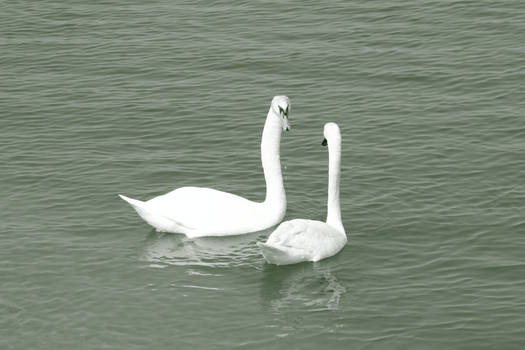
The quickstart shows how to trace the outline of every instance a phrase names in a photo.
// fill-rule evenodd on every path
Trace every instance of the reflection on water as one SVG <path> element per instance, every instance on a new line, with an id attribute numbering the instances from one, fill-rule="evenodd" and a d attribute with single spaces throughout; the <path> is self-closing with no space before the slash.
<path id="1" fill-rule="evenodd" d="M 286 308 L 300 306 L 306 307 L 313 311 L 330 310 L 335 310 L 339 308 L 341 297 L 347 291 L 343 284 L 339 282 L 332 270 L 338 263 L 337 257 L 316 263 L 304 263 L 292 265 L 280 266 L 265 264 L 262 271 L 263 275 L 261 282 L 260 292 L 262 303 L 265 308 L 269 308 L 275 311 L 281 311 Z"/>
<path id="2" fill-rule="evenodd" d="M 181 234 L 174 234 L 158 233 L 152 230 L 146 238 L 143 252 L 141 258 L 144 261 L 149 262 L 151 267 L 164 267 L 168 265 L 182 265 L 186 266 L 190 265 L 214 267 L 221 267 L 236 266 L 250 264 L 260 264 L 262 257 L 255 243 L 268 233 L 265 231 L 235 236 L 219 237 L 209 237 L 194 239 L 190 239 Z"/>
<path id="3" fill-rule="evenodd" d="M 255 243 L 266 238 L 268 231 L 229 237 L 211 237 L 195 239 L 190 239 L 183 235 L 175 234 L 158 233 L 152 230 L 145 239 L 141 260 L 147 262 L 150 267 L 164 268 L 171 265 L 184 266 L 188 267 L 187 274 L 199 278 L 220 277 L 225 270 L 214 270 L 203 269 L 199 267 L 226 268 L 239 267 L 246 271 L 250 270 L 251 278 L 243 282 L 260 284 L 260 296 L 263 307 L 273 311 L 282 311 L 286 309 L 298 307 L 307 308 L 312 311 L 333 310 L 339 309 L 342 296 L 346 293 L 346 287 L 339 281 L 334 272 L 344 263 L 341 254 L 317 263 L 304 263 L 292 265 L 278 266 L 265 263 L 259 249 Z"/>

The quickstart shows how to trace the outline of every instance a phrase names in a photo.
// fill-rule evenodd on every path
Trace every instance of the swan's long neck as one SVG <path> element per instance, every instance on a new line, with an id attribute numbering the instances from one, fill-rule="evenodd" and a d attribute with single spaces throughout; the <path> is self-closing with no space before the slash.
<path id="1" fill-rule="evenodd" d="M 267 117 L 262 136 L 261 147 L 261 158 L 266 184 L 266 196 L 264 204 L 273 211 L 281 213 L 282 211 L 284 217 L 284 213 L 286 206 L 286 199 L 281 170 L 280 159 L 280 142 L 282 130 L 282 126 L 280 122 L 279 116 L 275 115 L 271 107 Z"/>
<path id="2" fill-rule="evenodd" d="M 335 138 L 337 139 L 328 140 L 329 157 L 328 190 L 327 213 L 326 223 L 344 233 L 345 231 L 341 220 L 340 197 L 340 176 L 341 154 L 341 138 Z"/>

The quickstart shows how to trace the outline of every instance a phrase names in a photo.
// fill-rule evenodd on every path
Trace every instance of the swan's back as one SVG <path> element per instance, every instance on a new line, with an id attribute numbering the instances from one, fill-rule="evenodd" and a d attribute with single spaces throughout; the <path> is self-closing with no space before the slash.
<path id="1" fill-rule="evenodd" d="M 261 204 L 230 193 L 220 191 L 209 188 L 193 187 L 182 187 L 147 201 L 146 204 L 151 211 L 159 213 L 171 219 L 181 223 L 189 229 L 188 236 L 198 236 L 212 232 L 217 235 L 230 234 L 251 231 L 257 231 L 261 222 L 255 219 L 260 218 Z"/>
<path id="2" fill-rule="evenodd" d="M 334 255 L 342 249 L 347 241 L 346 235 L 327 224 L 319 221 L 304 219 L 294 219 L 283 223 L 271 234 L 266 243 L 260 245 L 263 250 L 263 254 L 268 261 L 277 264 L 287 264 L 302 261 L 318 261 L 327 257 Z M 280 250 L 282 254 L 277 254 L 276 250 Z M 269 247 L 265 251 L 265 247 Z"/>

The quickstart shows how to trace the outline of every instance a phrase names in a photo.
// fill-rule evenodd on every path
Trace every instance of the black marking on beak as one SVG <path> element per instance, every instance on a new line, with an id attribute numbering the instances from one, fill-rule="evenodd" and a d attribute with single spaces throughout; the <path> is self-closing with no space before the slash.
<path id="1" fill-rule="evenodd" d="M 321 144 L 323 146 L 327 146 L 327 142 L 326 138 L 324 138 Z"/>
<path id="2" fill-rule="evenodd" d="M 279 111 L 281 115 L 281 116 L 286 117 L 288 117 L 289 110 L 289 106 L 286 107 L 286 110 L 285 110 L 281 107 L 279 105 Z"/>

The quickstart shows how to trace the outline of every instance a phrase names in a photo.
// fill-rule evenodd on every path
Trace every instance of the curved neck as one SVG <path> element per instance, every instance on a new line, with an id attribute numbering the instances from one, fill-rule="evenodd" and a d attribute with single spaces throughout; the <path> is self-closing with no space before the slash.
<path id="1" fill-rule="evenodd" d="M 267 117 L 262 136 L 261 147 L 261 158 L 266 184 L 266 197 L 264 203 L 277 212 L 283 212 L 286 207 L 286 199 L 281 170 L 280 159 L 280 143 L 282 128 L 279 117 L 275 115 L 271 107 Z"/>
<path id="2" fill-rule="evenodd" d="M 340 176 L 341 154 L 341 139 L 331 140 L 329 138 L 328 142 L 329 156 L 328 189 L 327 214 L 326 223 L 344 233 L 345 231 L 341 220 L 340 197 Z"/>

